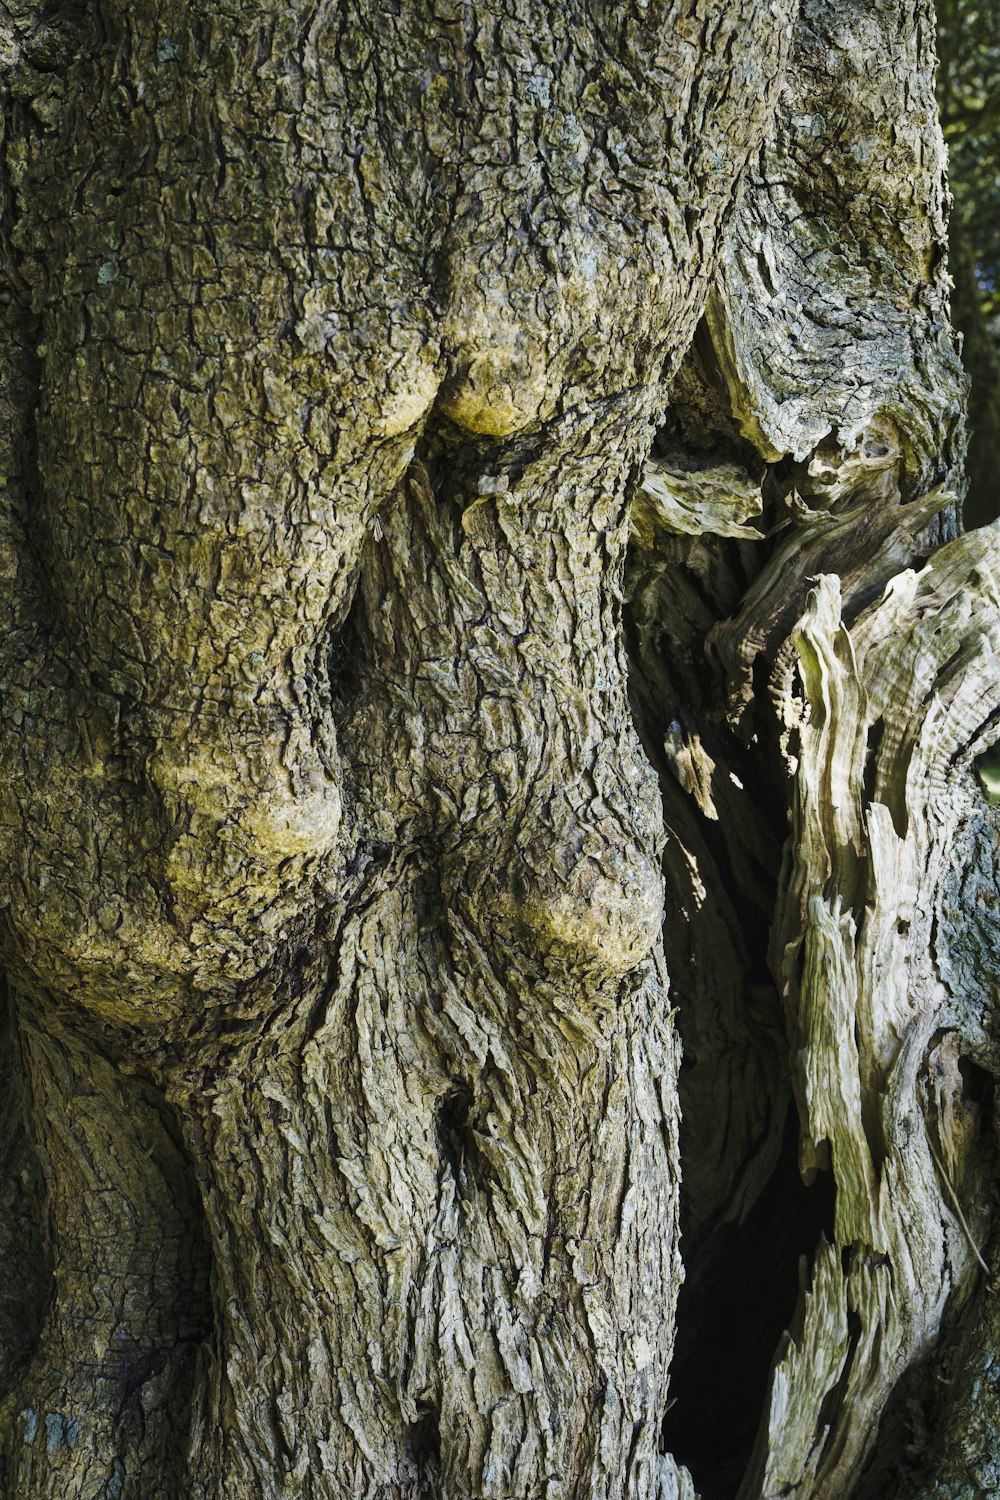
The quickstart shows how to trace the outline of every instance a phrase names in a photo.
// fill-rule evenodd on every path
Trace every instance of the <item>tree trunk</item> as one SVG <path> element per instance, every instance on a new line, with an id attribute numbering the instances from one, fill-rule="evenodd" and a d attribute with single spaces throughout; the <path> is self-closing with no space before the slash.
<path id="1" fill-rule="evenodd" d="M 829 0 L 573 0 L 573 4 L 179 5 L 97 1 L 0 15 L 4 97 L 1 553 L 9 622 L 0 648 L 3 955 L 9 993 L 0 1313 L 2 1483 L 10 1500 L 640 1499 L 846 1497 L 857 1483 L 944 1496 L 968 1449 L 964 1386 L 930 1409 L 936 1348 L 995 1350 L 980 1247 L 990 1236 L 993 880 L 997 819 L 972 769 L 1000 722 L 1000 571 L 994 531 L 954 537 L 962 458 L 961 379 L 946 315 L 943 154 L 933 108 L 931 23 L 923 0 L 833 6 Z M 913 1479 L 916 1407 L 938 1456 Z M 891 1444 L 865 1469 L 885 1403 Z"/>

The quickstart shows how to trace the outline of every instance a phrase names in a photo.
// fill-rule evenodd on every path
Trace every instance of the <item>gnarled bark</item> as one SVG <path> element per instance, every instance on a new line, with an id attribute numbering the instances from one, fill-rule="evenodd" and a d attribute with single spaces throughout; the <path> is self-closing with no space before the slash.
<path id="1" fill-rule="evenodd" d="M 932 107 L 929 19 L 919 0 L 860 7 L 667 0 L 542 5 L 131 5 L 103 3 L 51 13 L 5 12 L 3 444 L 0 538 L 10 625 L 0 646 L 3 947 L 24 1109 L 6 1200 L 43 1223 L 47 1267 L 4 1319 L 4 1483 L 17 1499 L 411 1496 L 691 1498 L 688 1454 L 712 1494 L 843 1496 L 862 1469 L 880 1408 L 973 1285 L 987 1165 L 962 1095 L 961 1058 L 975 1055 L 940 937 L 956 858 L 984 805 L 968 767 L 991 737 L 996 590 L 993 534 L 954 542 L 920 572 L 922 557 L 951 532 L 960 453 L 960 383 L 944 310 L 942 157 Z M 718 1353 L 697 1353 L 699 1320 L 741 1244 L 777 1241 L 749 1346 L 753 1369 L 724 1466 L 664 1437 L 680 1269 L 680 1155 L 694 1332 L 673 1374 L 681 1404 Z M 835 1179 L 834 1210 L 788 1173 L 785 1122 L 795 1097 L 803 1170 Z M 774 1356 L 798 1252 L 813 1258 L 797 1319 Z M 675 1006 L 689 1056 L 679 1080 Z"/>
<path id="2" fill-rule="evenodd" d="M 6 738 L 2 822 L 9 864 L 6 963 L 27 1010 L 94 1042 L 173 1114 L 211 1255 L 213 1328 L 199 1367 L 185 1477 L 148 1477 L 168 1434 L 147 1424 L 133 1440 L 69 1384 L 61 1416 L 80 1440 L 52 1449 L 41 1428 L 11 1429 L 9 1466 L 17 1493 L 224 1494 L 649 1494 L 660 1485 L 659 1431 L 677 1277 L 675 1064 L 662 965 L 659 808 L 627 711 L 620 613 L 626 496 L 669 376 L 691 336 L 744 165 L 766 126 L 785 52 L 788 11 L 706 5 L 397 9 L 374 39 L 367 8 L 106 6 L 29 45 L 13 81 L 42 123 L 24 128 L 9 192 L 25 354 L 11 385 L 36 462 L 9 494 L 18 617 L 4 660 L 5 695 L 20 728 Z M 155 1245 L 167 1231 L 159 1169 L 133 1210 Z M 128 1199 L 132 1150 L 121 1141 L 108 1195 Z M 50 1201 L 69 1201 L 71 1164 L 51 1152 Z M 60 52 L 61 72 L 38 83 L 29 69 L 43 45 Z M 67 1311 L 55 1300 L 38 1349 L 45 1364 Z M 54 1265 L 75 1258 L 53 1214 Z M 111 1236 L 141 1272 L 139 1249 Z M 45 1392 L 32 1364 L 22 1389 Z"/>

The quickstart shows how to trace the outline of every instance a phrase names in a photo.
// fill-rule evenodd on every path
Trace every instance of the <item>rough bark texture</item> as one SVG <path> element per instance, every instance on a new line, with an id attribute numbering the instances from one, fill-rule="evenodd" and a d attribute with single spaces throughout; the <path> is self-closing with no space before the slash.
<path id="1" fill-rule="evenodd" d="M 935 1347 L 946 1315 L 960 1341 L 988 1228 L 989 1151 L 963 1059 L 995 1072 L 991 991 L 972 999 L 977 949 L 955 914 L 989 884 L 995 817 L 970 769 L 1000 720 L 996 534 L 951 541 L 961 474 L 961 383 L 945 312 L 943 173 L 924 0 L 833 7 L 828 0 L 637 0 L 633 3 L 119 5 L 0 9 L 4 103 L 1 549 L 8 622 L 0 648 L 3 955 L 10 995 L 0 1311 L 2 1482 L 11 1500 L 324 1500 L 335 1496 L 677 1500 L 703 1495 L 846 1497 L 864 1467 L 884 1404 Z M 709 1423 L 692 1413 L 737 1344 Z"/>

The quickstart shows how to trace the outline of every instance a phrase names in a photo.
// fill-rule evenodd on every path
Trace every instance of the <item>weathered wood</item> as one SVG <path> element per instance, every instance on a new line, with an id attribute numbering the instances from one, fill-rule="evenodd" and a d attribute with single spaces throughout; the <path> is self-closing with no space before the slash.
<path id="1" fill-rule="evenodd" d="M 835 1244 L 819 1252 L 801 1332 L 776 1367 L 766 1449 L 750 1494 L 843 1495 L 874 1435 L 877 1418 L 901 1370 L 932 1347 L 948 1298 L 964 1299 L 983 1265 L 980 1248 L 989 1228 L 988 1183 L 969 1169 L 974 1144 L 959 1059 L 976 1048 L 936 949 L 954 848 L 985 801 L 971 764 L 1000 722 L 1000 535 L 991 530 L 972 534 L 939 551 L 925 570 L 898 575 L 879 604 L 845 629 L 836 581 L 823 577 L 793 639 L 796 660 L 778 699 L 796 791 L 787 894 L 774 931 L 774 967 L 784 978 L 802 1129 L 803 1170 L 832 1169 L 837 1185 Z M 807 1353 L 814 1342 L 825 1363 Z"/>
<path id="2" fill-rule="evenodd" d="M 988 1232 L 984 1154 L 964 1092 L 963 1058 L 989 1069 L 992 992 L 971 1003 L 970 957 L 948 912 L 989 808 L 971 769 L 999 717 L 996 536 L 984 532 L 924 557 L 953 532 L 961 453 L 961 381 L 945 313 L 943 157 L 933 112 L 931 35 L 925 0 L 531 4 L 100 4 L 0 13 L 5 152 L 0 183 L 0 577 L 8 616 L 0 647 L 3 960 L 13 999 L 11 1168 L 1 1200 L 44 1228 L 40 1276 L 15 1262 L 21 1310 L 0 1299 L 3 1483 L 12 1500 L 259 1500 L 444 1495 L 456 1500 L 695 1500 L 684 1451 L 662 1452 L 680 1267 L 681 1104 L 692 1286 L 711 1296 L 714 1248 L 741 1232 L 778 1177 L 789 1100 L 799 1106 L 802 1169 L 837 1184 L 828 1237 L 769 1220 L 778 1263 L 807 1256 L 799 1314 L 782 1341 L 782 1289 L 762 1284 L 753 1387 L 728 1464 L 733 1495 L 760 1403 L 766 1408 L 740 1496 L 845 1497 L 861 1469 L 882 1405 L 972 1289 Z M 675 1008 L 689 1057 L 681 1078 Z"/>
<path id="3" fill-rule="evenodd" d="M 961 447 L 958 376 L 944 318 L 942 152 L 934 132 L 925 9 L 837 7 L 803 6 L 776 125 L 737 212 L 703 330 L 679 382 L 663 468 L 637 510 L 637 552 L 631 568 L 645 743 L 664 771 L 668 870 L 685 936 L 667 926 L 667 950 L 688 1065 L 680 1086 L 687 1117 L 687 1260 L 695 1289 L 689 1317 L 711 1322 L 705 1298 L 720 1295 L 711 1246 L 746 1219 L 775 1166 L 786 1071 L 766 988 L 747 993 L 755 905 L 778 888 L 770 965 L 785 1001 L 790 1075 L 800 1113 L 800 1164 L 807 1180 L 831 1174 L 837 1186 L 833 1220 L 804 1270 L 799 1309 L 778 1346 L 764 1421 L 739 1496 L 843 1496 L 851 1492 L 893 1385 L 936 1344 L 946 1304 L 952 1317 L 974 1291 L 989 1233 L 992 1155 L 966 1079 L 968 1059 L 996 1070 L 986 1044 L 995 997 L 990 959 L 991 928 L 954 943 L 973 884 L 957 873 L 983 864 L 973 833 L 990 815 L 971 763 L 996 732 L 996 536 L 977 533 L 918 566 L 952 525 Z M 669 536 L 690 529 L 672 475 L 721 473 L 735 462 L 741 473 L 730 495 L 762 490 L 759 527 L 773 542 L 682 542 Z M 748 851 L 766 848 L 738 789 L 774 807 L 770 752 L 785 756 L 793 819 L 781 878 L 751 863 Z M 731 512 L 719 504 L 703 529 L 732 536 Z M 942 1399 L 941 1429 L 965 1431 L 958 1410 Z M 775 744 L 761 692 L 768 680 L 781 740 Z M 707 1483 L 736 1488 L 697 1453 Z M 950 946 L 978 957 L 955 967 Z M 980 1334 L 977 1370 L 990 1357 Z"/>

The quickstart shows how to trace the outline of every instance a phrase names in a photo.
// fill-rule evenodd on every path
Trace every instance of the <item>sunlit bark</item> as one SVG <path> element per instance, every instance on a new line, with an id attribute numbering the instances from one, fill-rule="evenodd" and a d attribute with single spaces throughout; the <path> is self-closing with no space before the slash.
<path id="1" fill-rule="evenodd" d="M 0 552 L 9 623 L 0 646 L 3 953 L 10 1003 L 0 1348 L 5 1493 L 13 1500 L 325 1500 L 339 1496 L 660 1500 L 711 1495 L 845 1497 L 866 1464 L 882 1409 L 974 1295 L 990 1218 L 986 1104 L 968 1102 L 970 1067 L 991 1074 L 991 1001 L 968 995 L 954 906 L 965 860 L 996 832 L 972 767 L 1000 720 L 998 559 L 992 532 L 952 541 L 961 470 L 961 381 L 945 312 L 944 183 L 926 6 L 643 0 L 640 4 L 192 5 L 104 4 L 6 13 Z"/>

